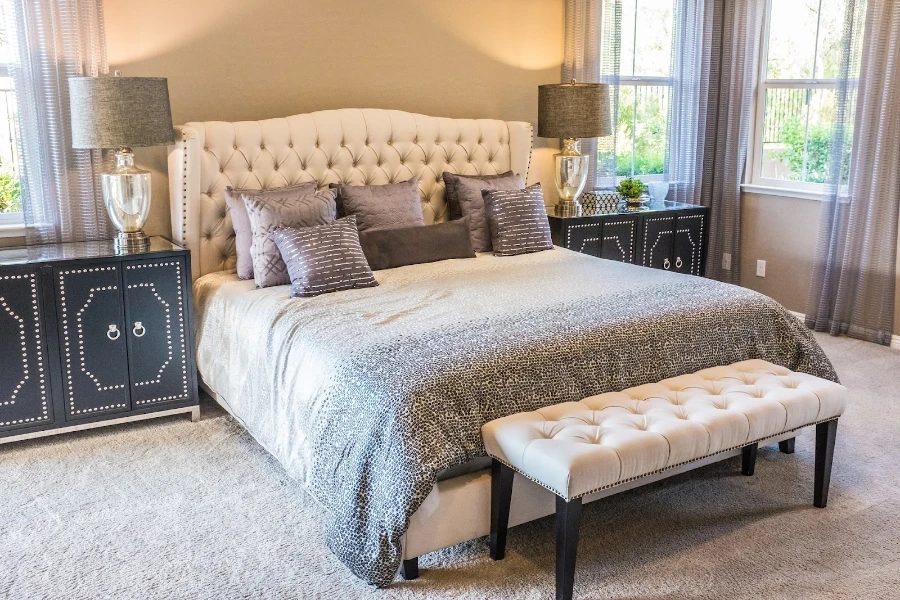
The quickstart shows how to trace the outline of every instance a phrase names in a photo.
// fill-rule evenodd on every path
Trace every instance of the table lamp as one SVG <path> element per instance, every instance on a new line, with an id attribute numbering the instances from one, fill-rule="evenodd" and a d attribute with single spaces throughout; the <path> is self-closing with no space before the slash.
<path id="1" fill-rule="evenodd" d="M 150 209 L 151 197 L 151 173 L 135 166 L 132 148 L 168 144 L 175 140 L 166 78 L 152 77 L 119 77 L 117 71 L 115 76 L 69 78 L 69 85 L 72 131 L 72 147 L 78 149 L 115 149 L 116 166 L 111 170 L 101 173 L 103 199 L 110 218 L 118 233 L 114 239 L 115 250 L 119 252 L 145 251 L 149 246 L 149 239 L 142 230 Z"/>
<path id="2" fill-rule="evenodd" d="M 559 202 L 555 208 L 555 215 L 562 217 L 582 216 L 582 208 L 578 199 L 586 184 L 590 160 L 597 160 L 597 156 L 580 155 L 577 138 L 591 138 L 612 135 L 608 84 L 579 83 L 572 79 L 572 83 L 539 85 L 538 113 L 538 136 L 548 138 L 562 138 L 563 150 L 555 156 L 555 182 L 559 196 Z"/>

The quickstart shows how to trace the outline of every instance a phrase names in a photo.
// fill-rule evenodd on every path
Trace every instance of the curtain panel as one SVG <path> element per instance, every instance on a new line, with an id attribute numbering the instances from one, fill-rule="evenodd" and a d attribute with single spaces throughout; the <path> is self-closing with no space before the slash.
<path id="1" fill-rule="evenodd" d="M 837 92 L 835 122 L 831 138 L 826 193 L 822 204 L 817 247 L 806 312 L 806 324 L 812 329 L 837 335 L 842 334 L 886 345 L 890 345 L 894 323 L 898 224 L 900 212 L 900 59 L 900 2 L 893 0 L 848 0 L 845 18 L 839 87 Z"/>
<path id="2" fill-rule="evenodd" d="M 68 86 L 68 77 L 108 74 L 103 17 L 102 0 L 1 0 L 13 57 L 9 70 L 14 86 L 18 111 L 20 182 L 27 243 L 35 244 L 92 240 L 111 237 L 111 226 L 101 199 L 99 175 L 103 160 L 101 151 L 72 150 Z"/>

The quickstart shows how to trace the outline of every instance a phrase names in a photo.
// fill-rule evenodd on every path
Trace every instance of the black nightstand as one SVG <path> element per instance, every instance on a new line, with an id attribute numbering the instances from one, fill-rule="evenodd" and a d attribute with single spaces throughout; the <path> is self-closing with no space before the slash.
<path id="1" fill-rule="evenodd" d="M 193 421 L 199 417 L 198 395 L 193 348 L 190 259 L 188 251 L 162 238 L 154 237 L 147 252 L 117 255 L 111 241 L 21 247 L 0 250 L 0 390 L 0 443 L 180 413 L 190 413 Z"/>
<path id="2" fill-rule="evenodd" d="M 554 216 L 550 207 L 548 216 L 554 244 L 573 250 L 602 258 L 694 275 L 703 275 L 706 263 L 709 209 L 705 207 L 671 202 L 652 205 L 642 212 L 630 212 L 623 210 L 617 213 L 565 218 Z"/>

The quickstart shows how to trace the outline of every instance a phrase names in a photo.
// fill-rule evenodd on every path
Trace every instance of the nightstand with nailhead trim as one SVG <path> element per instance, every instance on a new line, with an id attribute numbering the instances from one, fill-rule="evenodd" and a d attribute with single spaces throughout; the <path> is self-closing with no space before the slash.
<path id="1" fill-rule="evenodd" d="M 118 254 L 110 241 L 33 246 L 0 250 L 0 361 L 5 366 L 0 372 L 0 443 L 179 413 L 190 413 L 193 420 L 199 416 L 197 382 L 193 355 L 190 259 L 188 251 L 162 238 L 154 237 L 147 252 Z"/>
<path id="2" fill-rule="evenodd" d="M 664 202 L 639 212 L 630 212 L 623 207 L 620 212 L 576 217 L 559 217 L 554 215 L 552 206 L 548 211 L 552 237 L 555 245 L 602 258 L 694 275 L 703 275 L 706 263 L 709 211 L 708 207 L 668 202 Z"/>

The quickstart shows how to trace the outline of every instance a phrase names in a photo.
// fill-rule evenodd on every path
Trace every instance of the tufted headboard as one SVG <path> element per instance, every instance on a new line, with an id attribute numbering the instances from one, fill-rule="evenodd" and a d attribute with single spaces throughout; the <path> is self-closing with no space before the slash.
<path id="1" fill-rule="evenodd" d="M 193 277 L 234 268 L 236 259 L 233 228 L 223 195 L 225 187 L 263 189 L 316 180 L 320 188 L 338 182 L 354 185 L 396 183 L 417 175 L 426 223 L 446 221 L 448 215 L 441 174 L 445 171 L 463 174 L 494 174 L 512 170 L 526 178 L 532 149 L 533 130 L 530 123 L 487 120 L 439 118 L 398 111 L 377 109 L 340 109 L 259 121 L 189 123 L 176 129 L 176 142 L 169 147 L 168 161 L 173 239 L 191 251 Z"/>

